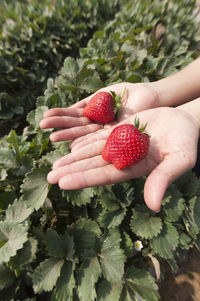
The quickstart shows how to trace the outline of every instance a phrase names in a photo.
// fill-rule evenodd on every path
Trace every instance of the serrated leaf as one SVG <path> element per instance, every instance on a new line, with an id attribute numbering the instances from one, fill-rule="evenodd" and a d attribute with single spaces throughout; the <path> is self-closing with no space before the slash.
<path id="1" fill-rule="evenodd" d="M 99 301 L 119 301 L 120 299 L 121 292 L 123 287 L 123 285 L 121 281 L 120 282 L 112 283 L 109 282 L 105 279 L 102 280 L 100 284 L 97 293 L 98 298 L 96 299 Z"/>
<path id="2" fill-rule="evenodd" d="M 56 300 L 60 301 L 61 300 L 72 300 L 69 298 L 73 297 L 73 290 L 75 286 L 75 282 L 74 275 L 75 264 L 69 261 L 65 261 L 65 262 L 62 268 L 60 276 L 58 279 L 54 292 Z"/>
<path id="3" fill-rule="evenodd" d="M 0 150 L 0 166 L 1 164 L 4 168 L 8 169 L 12 168 L 16 168 L 17 167 L 17 163 L 16 158 L 14 154 L 10 149 L 5 147 L 1 147 Z"/>
<path id="4" fill-rule="evenodd" d="M 179 236 L 177 231 L 175 227 L 171 224 L 167 223 L 168 224 L 165 224 L 161 232 L 157 237 L 153 238 L 150 242 L 150 244 L 152 248 L 152 253 L 157 254 L 161 257 L 164 258 L 169 259 L 174 257 L 174 252 L 176 249 L 178 245 L 179 240 Z"/>
<path id="5" fill-rule="evenodd" d="M 78 293 L 80 300 L 81 301 L 86 301 L 90 300 L 92 301 L 96 300 L 96 292 L 95 285 L 98 279 L 101 275 L 101 268 L 97 257 L 93 257 L 90 259 L 84 260 L 84 261 L 81 265 L 79 270 L 77 271 Z"/>
<path id="6" fill-rule="evenodd" d="M 57 280 L 60 275 L 61 269 L 64 263 L 64 260 L 61 260 L 57 258 L 49 258 L 44 261 L 40 263 L 40 264 L 35 270 L 32 277 L 34 292 L 36 293 L 40 293 L 43 291 L 51 291 L 56 284 Z"/>
<path id="7" fill-rule="evenodd" d="M 196 195 L 198 190 L 200 189 L 200 182 L 198 178 L 197 177 L 194 172 L 190 171 L 189 171 L 177 180 L 176 181 L 175 183 L 177 186 L 181 191 L 184 196 L 184 197 L 188 197 L 190 198 Z"/>
<path id="8" fill-rule="evenodd" d="M 200 197 L 195 197 L 189 200 L 189 214 L 190 220 L 194 222 L 197 227 L 200 227 Z"/>
<path id="9" fill-rule="evenodd" d="M 178 220 L 182 214 L 185 208 L 185 201 L 182 196 L 180 192 L 173 186 L 167 191 L 165 198 L 163 200 L 163 208 L 166 214 L 166 219 L 171 222 L 173 222 L 178 221 Z"/>
<path id="10" fill-rule="evenodd" d="M 104 87 L 105 86 L 103 82 L 96 76 L 94 76 L 96 75 L 85 78 L 85 80 L 80 84 L 79 88 L 80 88 L 89 92 L 92 92 Z"/>
<path id="11" fill-rule="evenodd" d="M 14 283 L 15 279 L 15 275 L 13 271 L 12 271 L 7 267 L 4 265 L 0 265 L 0 290 L 4 289 L 10 286 Z"/>
<path id="12" fill-rule="evenodd" d="M 66 75 L 70 77 L 70 78 L 74 78 L 76 75 L 79 69 L 78 63 L 77 63 L 75 59 L 71 57 L 67 57 L 64 62 L 64 66 L 62 70 L 64 74 L 68 74 Z"/>
<path id="13" fill-rule="evenodd" d="M 0 245 L 1 243 L 0 252 L 0 264 L 4 262 L 8 262 L 12 256 L 15 256 L 18 250 L 22 248 L 24 243 L 27 241 L 27 229 L 20 224 L 19 224 L 12 222 L 4 221 L 6 222 L 0 222 Z"/>
<path id="14" fill-rule="evenodd" d="M 102 246 L 100 256 L 100 260 L 101 264 L 102 272 L 105 278 L 110 282 L 116 282 L 121 280 L 124 272 L 124 266 L 125 256 L 120 246 L 121 239 L 119 231 L 117 229 L 109 230 L 109 234 L 103 237 Z"/>
<path id="15" fill-rule="evenodd" d="M 22 200 L 26 201 L 27 205 L 33 209 L 34 209 L 38 210 L 43 204 L 44 203 L 48 193 L 49 187 L 49 185 L 47 181 L 47 175 L 50 170 L 49 167 L 41 167 L 37 168 L 32 169 L 32 171 L 27 174 L 22 185 L 21 186 L 21 191 L 23 194 L 21 198 Z"/>
<path id="16" fill-rule="evenodd" d="M 180 243 L 184 249 L 189 250 L 192 246 L 191 239 L 192 241 L 191 237 L 184 232 L 181 232 L 179 236 L 180 236 L 179 239 Z"/>
<path id="17" fill-rule="evenodd" d="M 46 110 L 48 110 L 48 107 L 46 106 L 38 106 L 36 109 L 28 113 L 27 118 L 27 120 L 31 126 L 33 126 L 34 129 L 38 128 L 39 126 L 40 121 L 43 119 L 43 115 Z"/>
<path id="18" fill-rule="evenodd" d="M 27 219 L 31 214 L 33 211 L 33 209 L 31 208 L 27 208 L 26 202 L 21 199 L 17 200 L 17 198 L 11 206 L 10 204 L 6 211 L 6 219 L 7 221 L 11 221 L 20 223 Z"/>
<path id="19" fill-rule="evenodd" d="M 147 238 L 149 239 L 157 236 L 160 232 L 162 228 L 162 222 L 161 218 L 156 216 L 152 216 L 150 213 L 142 212 L 138 211 L 133 209 L 132 213 L 131 224 L 130 222 L 131 229 L 135 234 L 143 238 Z"/>
<path id="20" fill-rule="evenodd" d="M 126 277 L 125 279 L 125 283 L 120 300 L 120 301 L 135 300 L 139 300 L 138 296 L 139 297 L 143 298 L 141 299 L 147 301 L 159 301 L 160 299 L 158 291 L 158 288 L 153 277 L 146 271 L 144 269 L 142 270 L 132 266 L 127 269 Z"/>
<path id="21" fill-rule="evenodd" d="M 126 214 L 126 210 L 122 208 L 118 208 L 117 210 L 111 211 L 103 211 L 101 215 L 100 216 L 100 225 L 104 228 L 111 228 L 119 226 L 124 218 Z"/>
<path id="22" fill-rule="evenodd" d="M 30 263 L 35 260 L 37 249 L 37 242 L 34 238 L 30 237 L 28 241 L 25 242 L 22 249 L 18 250 L 16 256 L 12 257 L 9 264 L 12 268 L 13 269 L 17 270 L 24 269 L 26 265 Z"/>
<path id="23" fill-rule="evenodd" d="M 63 156 L 62 152 L 58 149 L 55 150 L 50 152 L 43 156 L 42 157 L 39 161 L 41 164 L 48 164 L 52 166 L 55 161 L 59 159 L 59 158 Z"/>
<path id="24" fill-rule="evenodd" d="M 15 191 L 2 191 L 4 192 L 0 192 L 0 211 L 2 210 L 6 210 L 10 204 L 12 204 L 16 198 L 16 194 Z"/>
<path id="25" fill-rule="evenodd" d="M 15 130 L 11 130 L 7 138 L 6 139 L 8 143 L 12 145 L 15 151 L 16 157 L 18 161 L 20 157 L 19 143 L 18 145 L 17 136 Z"/>
<path id="26" fill-rule="evenodd" d="M 87 220 L 82 220 L 78 221 L 70 226 L 69 228 L 68 226 L 68 231 L 71 236 L 73 236 L 74 240 L 76 253 L 83 256 L 83 251 L 86 249 L 92 249 L 95 253 L 98 247 L 98 241 L 101 234 L 101 231 L 98 225 L 95 221 Z"/>
<path id="27" fill-rule="evenodd" d="M 54 257 L 61 258 L 72 258 L 74 251 L 74 244 L 73 239 L 66 231 L 63 235 L 59 235 L 55 230 L 50 228 L 47 231 L 45 239 L 46 248 L 49 255 Z"/>
<path id="28" fill-rule="evenodd" d="M 127 257 L 131 256 L 133 254 L 134 246 L 133 242 L 130 236 L 127 232 L 124 231 L 122 234 L 122 246 L 126 256 Z"/>
<path id="29" fill-rule="evenodd" d="M 66 192 L 65 193 L 66 196 L 68 201 L 72 203 L 74 205 L 80 206 L 85 205 L 92 202 L 91 201 L 92 198 L 95 194 L 95 192 L 93 188 L 84 188 L 86 189 L 74 190 L 70 191 L 70 190 Z"/>
<path id="30" fill-rule="evenodd" d="M 189 205 L 187 209 L 186 210 L 186 218 L 183 219 L 185 224 L 186 228 L 190 235 L 192 234 L 195 238 L 200 231 L 200 197 L 196 197 L 196 196 L 189 200 Z"/>

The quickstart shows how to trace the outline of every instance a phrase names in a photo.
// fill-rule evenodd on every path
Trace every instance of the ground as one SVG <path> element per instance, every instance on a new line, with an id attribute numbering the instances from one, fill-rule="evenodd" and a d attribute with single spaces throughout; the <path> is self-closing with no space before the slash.
<path id="1" fill-rule="evenodd" d="M 165 279 L 161 282 L 160 289 L 160 293 L 163 301 L 200 301 L 200 252 L 194 247 L 189 253 L 187 259 L 181 264 L 179 269 L 176 275 L 172 275 L 169 271 L 166 275 Z"/>

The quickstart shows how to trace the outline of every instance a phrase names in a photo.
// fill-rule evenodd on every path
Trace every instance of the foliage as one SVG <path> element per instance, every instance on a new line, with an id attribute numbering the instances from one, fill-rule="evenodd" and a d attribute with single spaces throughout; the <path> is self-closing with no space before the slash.
<path id="1" fill-rule="evenodd" d="M 6 0 L 2 0 L 0 6 L 0 110 L 1 135 L 8 132 L 8 122 L 11 120 L 10 126 L 13 128 L 22 127 L 20 123 L 24 122 L 27 112 L 35 107 L 35 101 L 36 97 L 42 94 L 45 88 L 48 77 L 55 77 L 58 71 L 62 66 L 64 58 L 69 55 L 76 57 L 78 55 L 80 46 L 86 46 L 88 40 L 96 29 L 101 28 L 103 22 L 108 19 L 112 19 L 114 15 L 119 8 L 120 0 L 114 0 L 111 5 L 110 1 L 106 0 L 95 0 L 85 1 L 77 0 L 73 1 L 67 0 L 24 1 Z"/>
<path id="2" fill-rule="evenodd" d="M 27 119 L 28 125 L 20 136 L 12 129 L 0 142 L 0 300 L 17 300 L 86 301 L 123 301 L 134 300 L 155 301 L 160 300 L 157 281 L 152 272 L 153 262 L 151 258 L 156 258 L 161 264 L 168 263 L 175 272 L 179 261 L 193 245 L 199 248 L 200 226 L 200 182 L 193 173 L 189 172 L 170 186 L 165 195 L 160 213 L 151 212 L 144 203 L 143 192 L 145 177 L 118 184 L 72 191 L 62 191 L 55 185 L 47 185 L 46 176 L 55 160 L 69 152 L 68 141 L 52 144 L 49 140 L 50 130 L 40 131 L 39 122 L 45 109 L 53 107 L 64 107 L 76 102 L 85 96 L 105 85 L 126 80 L 131 82 L 156 80 L 174 72 L 185 65 L 197 56 L 196 49 L 200 41 L 192 15 L 193 2 L 188 2 L 183 6 L 181 1 L 155 1 L 145 0 L 128 3 L 117 13 L 112 21 L 105 22 L 104 28 L 95 32 L 87 46 L 80 49 L 80 58 L 67 57 L 57 77 L 48 79 L 47 86 L 43 96 L 38 97 L 36 109 L 28 114 Z M 144 248 L 138 253 L 134 248 L 134 243 L 137 239 L 141 241 Z M 161 24 L 164 29 L 161 37 L 156 30 Z"/>

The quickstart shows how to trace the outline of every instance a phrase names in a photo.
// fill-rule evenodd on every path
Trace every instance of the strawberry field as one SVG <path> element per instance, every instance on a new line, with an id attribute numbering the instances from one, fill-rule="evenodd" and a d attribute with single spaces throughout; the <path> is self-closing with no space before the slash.
<path id="1" fill-rule="evenodd" d="M 190 171 L 181 177 L 169 187 L 165 195 L 160 213 L 156 213 L 148 209 L 144 202 L 143 191 L 145 181 L 144 177 L 117 184 L 67 191 L 62 190 L 56 185 L 48 184 L 46 177 L 56 159 L 70 152 L 69 141 L 53 143 L 48 139 L 52 130 L 41 130 L 39 124 L 45 111 L 49 108 L 60 107 L 68 107 L 101 88 L 115 83 L 126 82 L 148 82 L 160 79 L 176 72 L 199 56 L 200 46 L 200 33 L 193 14 L 196 1 L 168 0 L 159 1 L 155 0 L 134 1 L 124 0 L 77 0 L 73 1 L 67 0 L 24 1 L 2 0 L 0 6 L 0 123 L 1 127 L 0 150 L 0 300 L 53 301 L 154 301 L 163 300 L 159 289 L 168 268 L 173 274 L 178 271 L 180 264 L 193 248 L 200 250 L 200 183 L 197 173 Z"/>

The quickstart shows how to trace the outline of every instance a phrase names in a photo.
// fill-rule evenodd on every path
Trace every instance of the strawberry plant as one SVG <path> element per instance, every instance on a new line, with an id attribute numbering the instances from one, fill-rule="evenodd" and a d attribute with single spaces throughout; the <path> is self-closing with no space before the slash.
<path id="1" fill-rule="evenodd" d="M 18 128 L 18 133 L 25 125 L 25 117 L 28 112 L 35 107 L 35 101 L 38 96 L 42 94 L 45 88 L 48 77 L 55 77 L 58 71 L 62 66 L 64 58 L 69 55 L 77 57 L 80 47 L 86 46 L 87 42 L 91 37 L 93 32 L 102 26 L 102 23 L 108 19 L 112 19 L 120 7 L 120 0 L 116 0 L 112 1 L 112 6 L 108 0 L 89 1 L 85 2 L 78 0 L 72 1 L 54 0 L 36 1 L 27 1 L 3 0 L 0 4 L 0 109 L 0 113 L 1 135 L 8 133 L 10 128 Z"/>
<path id="2" fill-rule="evenodd" d="M 68 141 L 54 144 L 49 141 L 50 130 L 40 130 L 39 123 L 45 110 L 54 107 L 65 107 L 82 99 L 105 85 L 126 80 L 131 82 L 156 80 L 174 72 L 196 57 L 200 39 L 192 14 L 194 4 L 191 0 L 183 6 L 181 1 L 154 1 L 147 0 L 128 3 L 114 17 L 112 21 L 106 21 L 103 28 L 95 32 L 87 45 L 83 45 L 77 58 L 68 55 L 56 78 L 49 78 L 43 95 L 37 98 L 36 108 L 27 115 L 27 126 L 19 136 L 14 129 L 0 139 L 0 300 L 4 300 L 99 301 L 119 301 L 136 300 L 155 301 L 160 300 L 159 291 L 159 276 L 156 269 L 159 265 L 163 277 L 165 263 L 175 272 L 190 248 L 196 246 L 199 250 L 200 226 L 200 181 L 192 171 L 181 177 L 169 187 L 163 199 L 161 212 L 157 213 L 150 211 L 144 203 L 143 192 L 145 178 L 140 178 L 117 184 L 72 191 L 62 191 L 55 185 L 48 185 L 46 177 L 54 161 L 69 152 Z M 159 24 L 163 26 L 162 36 L 158 35 L 157 30 Z"/>

